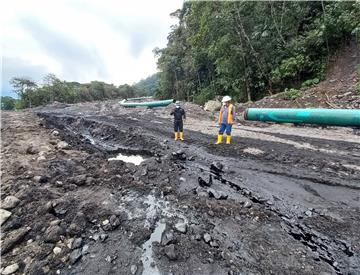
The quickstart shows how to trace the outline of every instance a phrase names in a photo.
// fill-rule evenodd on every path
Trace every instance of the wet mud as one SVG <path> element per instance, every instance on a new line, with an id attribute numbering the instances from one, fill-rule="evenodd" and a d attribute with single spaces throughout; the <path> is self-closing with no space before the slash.
<path id="1" fill-rule="evenodd" d="M 360 199 L 359 142 L 326 140 L 273 133 L 267 135 L 300 143 L 304 146 L 261 139 L 234 135 L 232 145 L 214 145 L 214 136 L 205 131 L 185 130 L 185 142 L 172 141 L 172 122 L 157 110 L 134 109 L 124 110 L 100 103 L 93 103 L 86 107 L 81 105 L 51 106 L 37 109 L 34 113 L 4 114 L 14 122 L 4 122 L 3 152 L 10 161 L 4 167 L 1 200 L 12 194 L 20 200 L 19 204 L 10 210 L 12 214 L 2 226 L 2 239 L 9 248 L 2 255 L 4 266 L 17 262 L 21 272 L 28 274 L 360 274 Z M 141 156 L 144 160 L 134 163 L 114 159 L 120 154 L 124 156 Z M 25 137 L 16 125 L 28 124 Z M 25 146 L 30 138 L 33 145 L 32 150 Z M 203 114 L 204 125 L 210 121 Z"/>

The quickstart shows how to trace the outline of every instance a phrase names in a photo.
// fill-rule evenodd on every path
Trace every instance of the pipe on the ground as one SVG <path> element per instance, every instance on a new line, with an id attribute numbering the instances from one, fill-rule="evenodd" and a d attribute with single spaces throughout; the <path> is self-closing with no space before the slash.
<path id="1" fill-rule="evenodd" d="M 168 99 L 170 100 L 151 101 L 145 102 L 127 102 L 126 100 L 122 100 L 119 104 L 124 107 L 161 107 L 165 107 L 175 102 L 173 99 Z"/>
<path id="2" fill-rule="evenodd" d="M 335 126 L 351 126 L 360 127 L 360 110 L 350 109 L 290 109 L 268 108 L 247 108 L 244 115 L 245 120 L 256 121 L 268 121 L 280 123 L 294 123 L 313 124 Z"/>

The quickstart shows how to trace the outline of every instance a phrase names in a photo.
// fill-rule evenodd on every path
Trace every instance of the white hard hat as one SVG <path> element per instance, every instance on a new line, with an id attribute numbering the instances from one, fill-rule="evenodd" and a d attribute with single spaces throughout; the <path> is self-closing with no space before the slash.
<path id="1" fill-rule="evenodd" d="M 222 100 L 223 104 L 225 102 L 231 101 L 231 97 L 229 96 L 224 96 Z"/>

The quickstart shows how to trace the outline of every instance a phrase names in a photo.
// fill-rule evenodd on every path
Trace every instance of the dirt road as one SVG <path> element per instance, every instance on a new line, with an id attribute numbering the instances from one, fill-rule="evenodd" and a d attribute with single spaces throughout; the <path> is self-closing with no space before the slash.
<path id="1" fill-rule="evenodd" d="M 172 141 L 172 124 L 168 117 L 169 109 L 122 109 L 114 102 L 69 105 L 58 104 L 30 111 L 2 113 L 2 208 L 11 213 L 2 224 L 2 268 L 17 264 L 17 272 L 28 274 L 360 274 L 360 138 L 349 129 L 334 128 L 326 129 L 259 124 L 235 125 L 233 145 L 213 146 L 216 130 L 210 115 L 193 105 L 186 105 L 188 112 L 184 142 Z M 111 159 L 119 154 L 140 155 L 145 160 L 139 165 Z M 4 199 L 8 196 L 15 196 L 18 200 Z"/>

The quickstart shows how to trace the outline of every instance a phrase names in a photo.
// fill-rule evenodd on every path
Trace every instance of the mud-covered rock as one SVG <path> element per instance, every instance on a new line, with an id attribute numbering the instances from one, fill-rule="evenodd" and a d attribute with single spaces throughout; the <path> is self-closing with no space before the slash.
<path id="1" fill-rule="evenodd" d="M 167 245 L 176 243 L 176 239 L 174 235 L 171 231 L 167 232 L 166 231 L 164 232 L 163 233 L 161 237 L 161 245 L 165 246 Z"/>
<path id="2" fill-rule="evenodd" d="M 177 259 L 177 254 L 175 250 L 175 245 L 173 244 L 171 244 L 169 245 L 164 248 L 164 252 L 166 256 L 168 259 L 173 261 Z"/>
<path id="3" fill-rule="evenodd" d="M 44 238 L 45 240 L 45 242 L 54 243 L 60 240 L 60 236 L 63 235 L 64 235 L 65 232 L 62 227 L 61 227 L 57 225 L 55 226 L 51 226 L 46 229 Z"/>
<path id="4" fill-rule="evenodd" d="M 183 222 L 179 222 L 175 224 L 175 229 L 180 232 L 182 233 L 186 233 L 187 231 L 187 224 Z"/>
<path id="5" fill-rule="evenodd" d="M 31 228 L 19 228 L 21 229 L 14 230 L 10 232 L 5 236 L 1 246 L 1 255 L 5 254 L 12 250 L 15 246 L 19 244 L 24 240 L 25 236 L 29 233 L 30 229 Z"/>
<path id="6" fill-rule="evenodd" d="M 218 200 L 224 200 L 228 198 L 228 195 L 223 192 L 214 190 L 215 189 L 210 188 L 206 191 L 208 191 L 209 197 L 213 197 Z"/>
<path id="7" fill-rule="evenodd" d="M 26 150 L 26 153 L 28 154 L 35 155 L 33 154 L 38 154 L 40 151 L 38 147 L 34 145 L 29 145 Z"/>
<path id="8" fill-rule="evenodd" d="M 73 242 L 71 246 L 71 249 L 76 249 L 81 247 L 83 242 L 83 239 L 81 238 L 76 238 Z"/>
<path id="9" fill-rule="evenodd" d="M 78 186 L 81 186 L 86 184 L 87 176 L 86 174 L 81 174 L 83 175 L 78 175 L 73 178 L 72 177 L 72 182 Z"/>
<path id="10" fill-rule="evenodd" d="M 82 256 L 82 252 L 81 249 L 77 249 L 73 250 L 70 254 L 70 256 L 69 260 L 71 264 L 75 264 Z"/>

